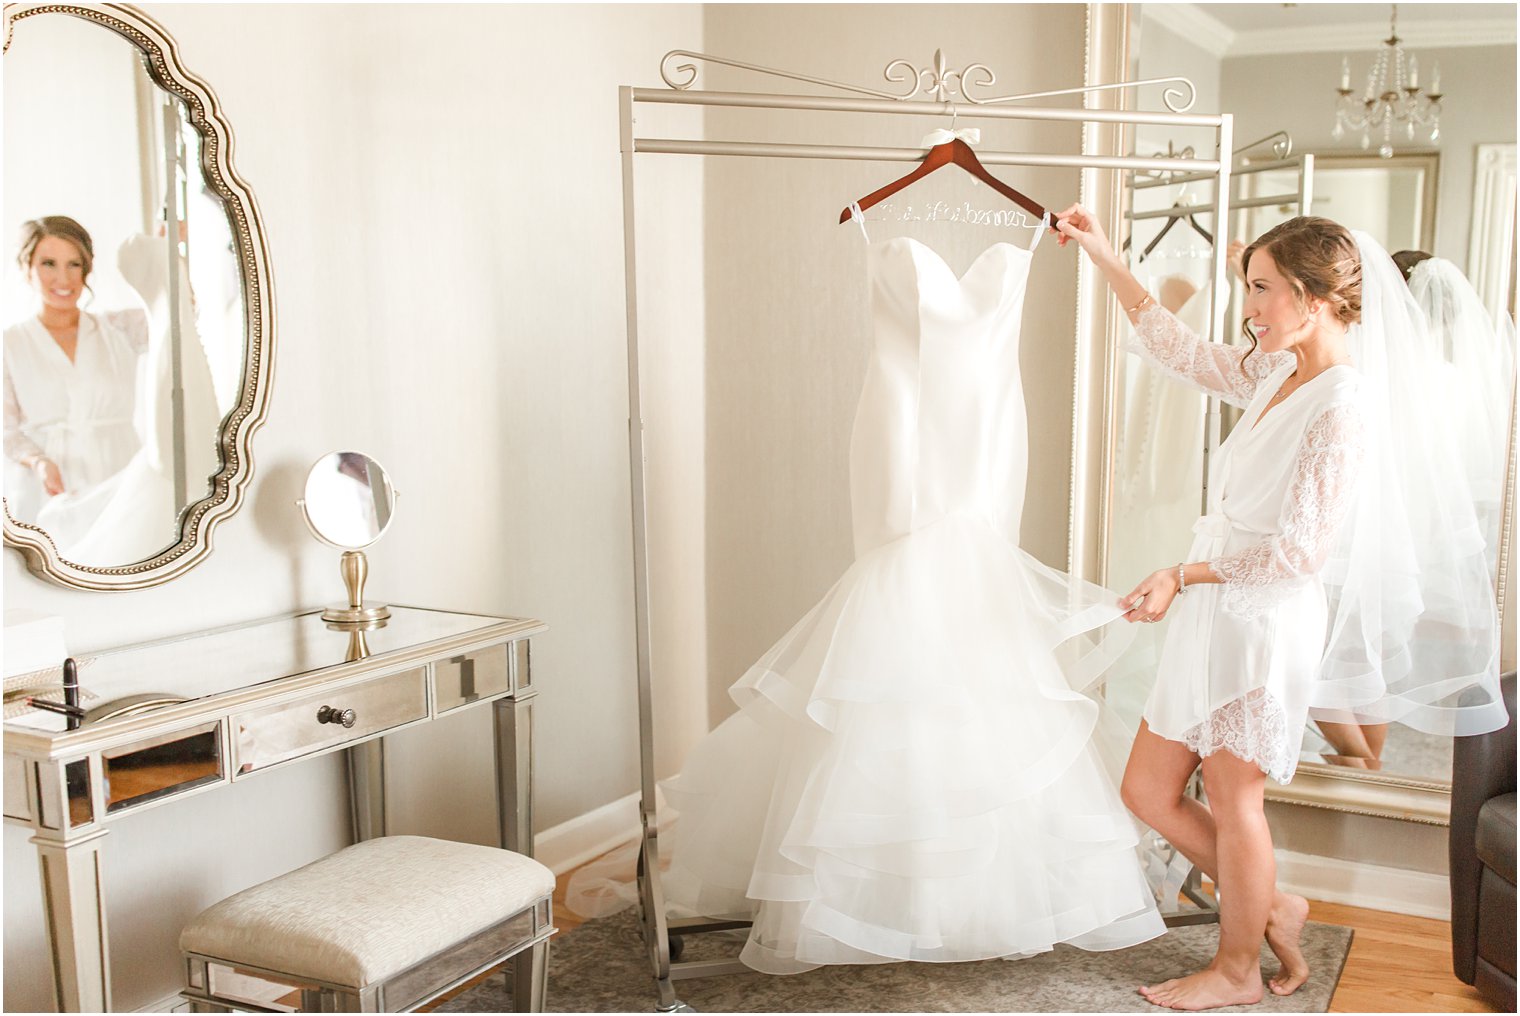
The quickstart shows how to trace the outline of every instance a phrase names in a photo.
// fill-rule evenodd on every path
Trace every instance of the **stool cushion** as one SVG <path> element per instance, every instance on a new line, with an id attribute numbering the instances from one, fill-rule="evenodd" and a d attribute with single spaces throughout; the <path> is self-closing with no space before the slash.
<path id="1" fill-rule="evenodd" d="M 389 836 L 362 842 L 301 868 L 235 894 L 205 910 L 186 927 L 179 938 L 181 951 L 357 989 L 379 982 L 551 896 L 556 883 L 551 870 L 531 858 L 498 848 L 412 836 Z"/>

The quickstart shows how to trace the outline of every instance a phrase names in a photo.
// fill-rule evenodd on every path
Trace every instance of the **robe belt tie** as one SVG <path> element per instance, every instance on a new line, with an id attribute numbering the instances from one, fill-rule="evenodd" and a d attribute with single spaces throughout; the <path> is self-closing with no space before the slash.
<path id="1" fill-rule="evenodd" d="M 1219 513 L 1202 515 L 1194 524 L 1193 531 L 1196 535 L 1212 539 L 1224 539 L 1229 536 L 1233 528 L 1233 524 L 1227 516 Z"/>

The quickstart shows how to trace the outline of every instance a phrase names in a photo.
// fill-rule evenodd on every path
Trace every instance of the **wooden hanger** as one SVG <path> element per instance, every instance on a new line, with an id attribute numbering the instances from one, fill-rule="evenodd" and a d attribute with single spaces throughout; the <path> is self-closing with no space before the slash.
<path id="1" fill-rule="evenodd" d="M 862 198 L 857 203 L 862 211 L 869 208 L 943 166 L 953 164 L 960 167 L 1033 215 L 1044 221 L 1047 211 L 1027 196 L 998 180 L 984 168 L 969 145 L 957 138 L 932 148 L 921 163 L 910 173 Z M 847 206 L 840 214 L 839 221 L 842 224 L 850 220 L 851 211 Z"/>

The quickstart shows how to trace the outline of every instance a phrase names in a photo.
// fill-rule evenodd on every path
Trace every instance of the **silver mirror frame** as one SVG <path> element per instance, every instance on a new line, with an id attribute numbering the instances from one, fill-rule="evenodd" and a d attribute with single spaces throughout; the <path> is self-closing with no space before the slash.
<path id="1" fill-rule="evenodd" d="M 6 6 L 4 49 L 8 51 L 16 22 L 37 15 L 68 15 L 92 22 L 126 39 L 144 55 L 148 74 L 155 84 L 184 103 L 190 123 L 203 138 L 201 168 L 207 183 L 225 204 L 236 243 L 243 290 L 245 337 L 242 389 L 237 404 L 221 422 L 217 438 L 222 467 L 211 479 L 208 495 L 182 509 L 178 541 L 150 559 L 118 566 L 86 566 L 64 559 L 45 530 L 16 520 L 6 508 L 3 523 L 4 544 L 20 551 L 32 573 L 71 588 L 87 590 L 133 590 L 157 585 L 183 574 L 210 555 L 213 529 L 239 509 L 252 475 L 251 437 L 267 416 L 275 347 L 275 322 L 272 278 L 262 224 L 254 196 L 232 166 L 233 133 L 210 86 L 184 67 L 171 34 L 145 14 L 128 5 L 107 3 L 88 7 L 65 4 L 20 3 Z"/>
<path id="2" fill-rule="evenodd" d="M 1117 427 L 1112 380 L 1123 352 L 1123 317 L 1087 260 L 1079 257 L 1075 389 L 1068 564 L 1072 574 L 1105 584 L 1112 525 Z M 1343 768 L 1317 763 L 1302 763 L 1289 786 L 1267 785 L 1267 800 L 1439 826 L 1450 825 L 1450 782 Z M 1088 19 L 1085 85 L 1117 80 L 1129 72 L 1140 5 L 1087 4 Z M 1512 401 L 1511 443 L 1496 581 L 1501 631 L 1511 630 L 1514 605 L 1506 595 L 1512 571 L 1515 485 L 1515 426 Z M 1092 170 L 1080 199 L 1104 224 L 1109 236 L 1120 236 L 1127 195 L 1117 172 Z M 1087 154 L 1124 154 L 1133 139 L 1116 131 L 1083 137 Z"/>

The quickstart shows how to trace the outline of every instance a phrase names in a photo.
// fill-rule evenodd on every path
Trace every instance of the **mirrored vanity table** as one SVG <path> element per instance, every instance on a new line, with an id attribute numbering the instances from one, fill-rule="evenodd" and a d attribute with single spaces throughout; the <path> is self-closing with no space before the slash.
<path id="1" fill-rule="evenodd" d="M 387 620 L 366 625 L 324 623 L 320 610 L 298 613 L 77 658 L 83 720 L 9 701 L 4 728 L 4 816 L 30 826 L 38 849 L 58 1011 L 107 1011 L 111 1003 L 101 854 L 112 822 L 127 814 L 229 785 L 284 765 L 341 750 L 347 751 L 354 840 L 386 833 L 383 735 L 492 702 L 501 847 L 532 856 L 532 709 L 535 692 L 530 663 L 530 640 L 547 629 L 540 621 L 394 606 Z M 32 679 L 36 698 L 62 702 L 62 667 Z"/>

